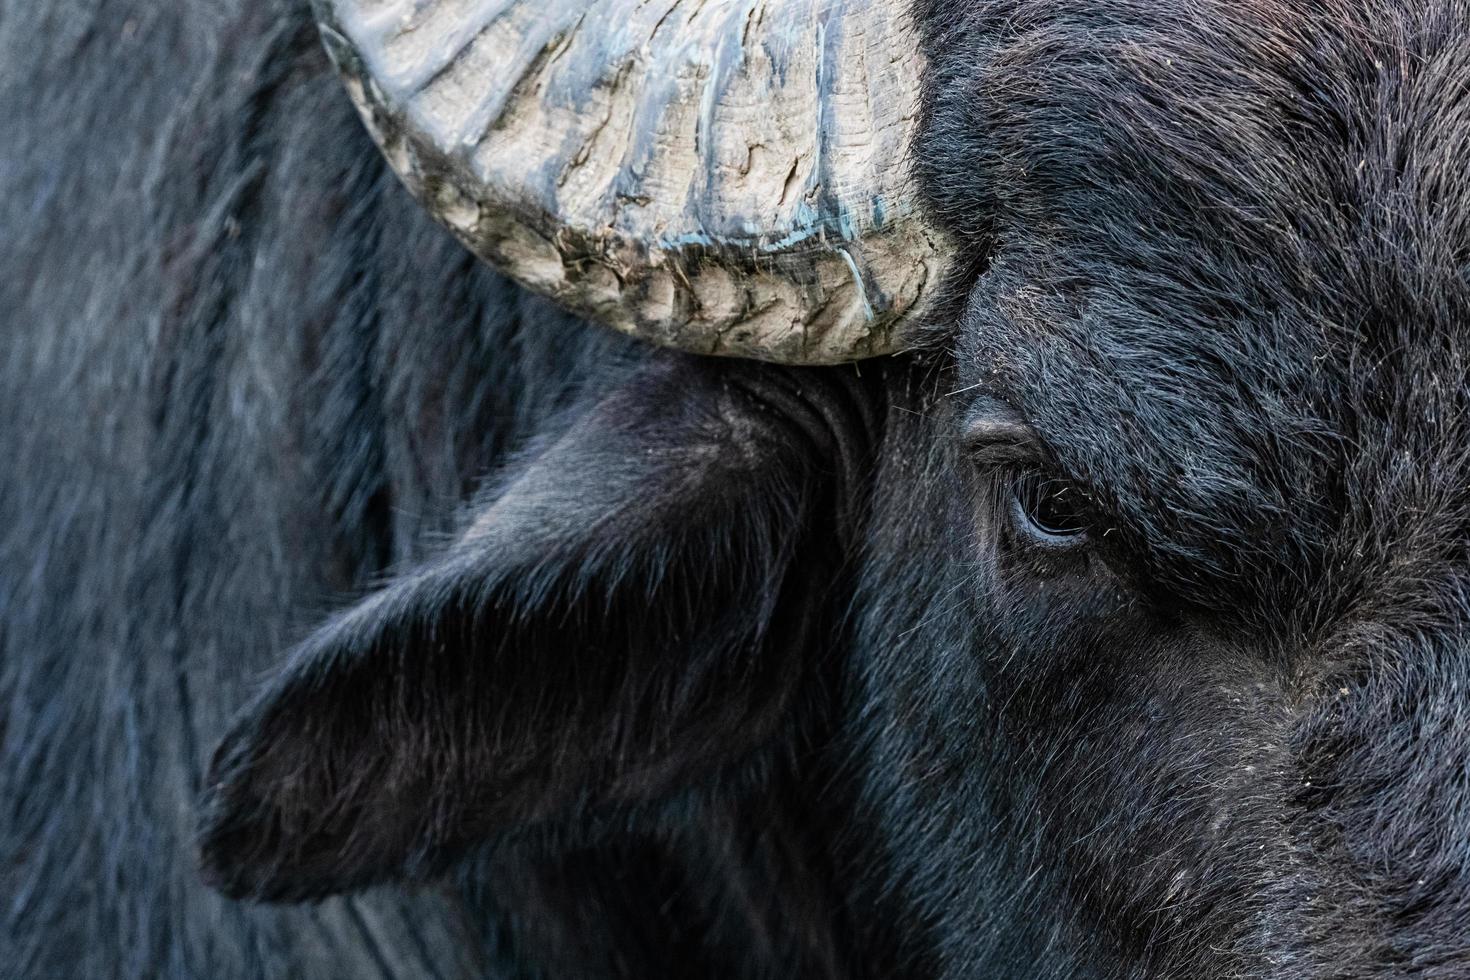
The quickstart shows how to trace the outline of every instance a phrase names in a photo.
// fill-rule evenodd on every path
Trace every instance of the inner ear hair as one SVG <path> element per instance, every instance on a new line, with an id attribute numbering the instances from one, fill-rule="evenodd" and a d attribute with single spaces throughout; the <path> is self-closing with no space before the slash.
<path id="1" fill-rule="evenodd" d="M 739 382 L 690 358 L 671 357 L 600 400 L 556 442 L 522 465 L 446 553 L 327 622 L 296 650 L 279 676 L 240 717 L 216 753 L 204 794 L 200 840 L 208 879 L 228 894 L 280 900 L 311 898 L 400 876 L 433 875 L 475 843 L 531 826 L 648 802 L 706 780 L 776 737 L 822 635 L 811 591 L 836 573 L 810 577 L 825 555 L 837 560 L 830 542 L 831 464 L 815 430 L 793 439 L 789 414 L 761 397 L 760 368 L 741 366 Z"/>

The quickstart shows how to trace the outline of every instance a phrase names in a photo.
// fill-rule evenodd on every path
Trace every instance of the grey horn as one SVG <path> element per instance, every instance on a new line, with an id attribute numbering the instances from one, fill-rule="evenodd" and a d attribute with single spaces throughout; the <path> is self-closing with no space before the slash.
<path id="1" fill-rule="evenodd" d="M 905 330 L 940 284 L 947 255 L 943 236 L 921 216 L 907 161 L 919 100 L 921 57 L 905 4 L 883 0 L 315 0 L 328 47 L 376 140 L 411 191 L 474 252 L 510 276 L 579 313 L 658 344 L 692 351 L 798 363 L 831 363 L 884 354 L 905 347 Z"/>

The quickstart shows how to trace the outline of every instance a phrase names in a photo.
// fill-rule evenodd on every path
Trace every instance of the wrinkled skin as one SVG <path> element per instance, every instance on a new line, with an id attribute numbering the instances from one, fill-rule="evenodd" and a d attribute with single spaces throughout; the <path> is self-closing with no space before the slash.
<path id="1" fill-rule="evenodd" d="M 474 265 L 405 200 L 338 93 L 303 12 L 286 3 L 140 14 L 91 0 L 71 14 L 0 5 L 0 118 L 24 122 L 0 164 L 0 268 L 5 403 L 22 407 L 0 430 L 0 730 L 0 963 L 15 976 L 544 976 L 1463 977 L 1469 748 L 1464 729 L 1470 288 L 1470 6 L 1461 3 L 1179 4 L 923 0 L 918 7 L 930 64 L 918 176 L 963 259 L 923 352 L 855 368 L 795 369 L 656 353 L 571 321 Z M 1061 511 L 1042 512 L 1024 490 L 1037 477 L 1067 491 Z"/>

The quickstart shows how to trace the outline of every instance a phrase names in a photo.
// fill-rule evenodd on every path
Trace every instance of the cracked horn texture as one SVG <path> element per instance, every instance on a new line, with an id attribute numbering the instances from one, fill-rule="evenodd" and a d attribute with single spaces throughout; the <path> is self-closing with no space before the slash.
<path id="1" fill-rule="evenodd" d="M 905 347 L 905 331 L 941 284 L 948 254 L 944 238 L 920 214 L 907 156 L 917 119 L 922 64 L 906 5 L 876 0 L 315 0 L 324 39 L 373 135 L 411 191 L 474 252 L 512 277 L 581 314 L 660 345 L 697 352 L 801 363 L 833 363 L 890 353 Z"/>

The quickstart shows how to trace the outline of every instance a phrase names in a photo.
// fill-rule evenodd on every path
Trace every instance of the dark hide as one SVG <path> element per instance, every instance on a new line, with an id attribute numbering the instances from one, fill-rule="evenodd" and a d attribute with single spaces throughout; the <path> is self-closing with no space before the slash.
<path id="1" fill-rule="evenodd" d="M 1039 466 L 1085 490 L 1093 531 L 1086 553 L 1063 566 L 1008 540 L 989 487 L 997 468 L 979 454 L 967 479 L 936 452 L 927 499 L 915 502 L 910 463 L 883 466 L 872 536 L 884 541 L 862 591 L 859 641 L 913 629 L 899 648 L 870 657 L 868 701 L 887 705 L 872 774 L 887 803 L 889 840 L 932 910 L 954 974 L 1157 977 L 1456 977 L 1470 974 L 1470 792 L 1464 694 L 1470 677 L 1470 495 L 1470 4 L 955 2 L 924 3 L 932 74 L 920 168 L 932 202 L 971 253 L 989 258 L 961 313 L 952 417 L 962 422 L 1006 409 L 1027 421 Z M 913 591 L 943 596 L 937 568 L 949 568 L 955 597 L 915 609 Z M 956 548 L 948 565 L 920 549 L 936 539 Z M 1014 942 L 1038 965 L 1006 959 Z"/>
<path id="2" fill-rule="evenodd" d="M 3 313 L 0 536 L 0 977 L 744 976 L 1446 978 L 1470 974 L 1470 741 L 1465 736 L 1470 553 L 1470 4 L 919 0 L 917 12 L 930 63 L 917 170 L 962 259 L 924 354 L 842 369 L 802 370 L 658 354 L 572 321 L 486 272 L 419 215 L 377 157 L 321 56 L 306 12 L 283 0 L 138 10 L 113 2 L 0 3 L 0 309 Z M 1071 485 L 1088 534 L 1059 543 L 1028 524 L 1014 492 L 1033 473 Z"/>

